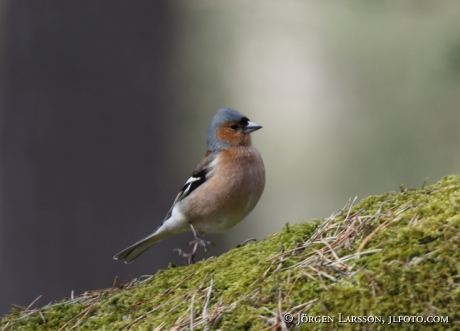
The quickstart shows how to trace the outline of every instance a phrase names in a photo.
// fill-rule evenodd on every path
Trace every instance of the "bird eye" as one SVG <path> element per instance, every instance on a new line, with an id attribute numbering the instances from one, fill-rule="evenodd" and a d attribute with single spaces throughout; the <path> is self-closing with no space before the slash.
<path id="1" fill-rule="evenodd" d="M 239 128 L 239 125 L 235 124 L 234 124 L 230 126 L 231 129 L 235 131 Z"/>

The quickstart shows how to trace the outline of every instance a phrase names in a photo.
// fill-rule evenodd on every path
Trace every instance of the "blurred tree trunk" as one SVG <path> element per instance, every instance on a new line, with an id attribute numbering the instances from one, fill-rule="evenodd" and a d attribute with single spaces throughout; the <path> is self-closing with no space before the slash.
<path id="1" fill-rule="evenodd" d="M 81 1 L 75 2 L 22 0 L 6 2 L 4 9 L 4 31 L 1 124 L 1 168 L 0 313 L 5 313 L 12 303 L 27 305 L 40 294 L 45 294 L 42 303 L 70 295 L 69 289 L 80 291 L 90 288 L 108 287 L 122 265 L 110 258 L 130 242 L 126 237 L 139 239 L 135 230 L 136 222 L 155 217 L 161 219 L 171 199 L 163 199 L 164 192 L 174 172 L 165 170 L 172 166 L 159 161 L 167 155 L 168 108 L 172 100 L 169 75 L 172 31 L 171 10 L 165 1 L 114 2 L 110 1 Z M 154 201 L 165 205 L 157 210 L 151 206 Z M 125 235 L 131 229 L 134 236 Z M 129 271 L 136 275 L 137 268 Z"/>

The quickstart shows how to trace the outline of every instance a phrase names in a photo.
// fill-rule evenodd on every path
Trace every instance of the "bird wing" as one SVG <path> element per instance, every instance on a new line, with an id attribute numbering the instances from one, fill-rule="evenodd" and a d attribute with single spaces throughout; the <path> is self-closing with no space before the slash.
<path id="1" fill-rule="evenodd" d="M 165 220 L 170 219 L 171 215 L 173 209 L 176 204 L 184 199 L 192 193 L 196 189 L 201 185 L 207 181 L 208 175 L 211 171 L 210 163 L 215 159 L 215 153 L 207 152 L 192 174 L 190 178 L 186 182 L 176 197 L 172 205 L 165 218 Z"/>

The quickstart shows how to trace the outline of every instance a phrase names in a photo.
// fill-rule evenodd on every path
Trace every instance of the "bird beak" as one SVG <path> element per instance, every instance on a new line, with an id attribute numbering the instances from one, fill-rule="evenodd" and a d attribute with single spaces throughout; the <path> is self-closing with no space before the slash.
<path id="1" fill-rule="evenodd" d="M 249 121 L 248 122 L 248 123 L 244 129 L 243 130 L 244 133 L 249 133 L 253 132 L 262 128 L 263 127 L 253 122 Z"/>

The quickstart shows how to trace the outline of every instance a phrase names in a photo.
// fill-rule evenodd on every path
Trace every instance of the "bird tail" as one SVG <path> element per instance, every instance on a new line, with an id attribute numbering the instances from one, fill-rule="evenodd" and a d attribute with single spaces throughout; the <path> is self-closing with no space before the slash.
<path id="1" fill-rule="evenodd" d="M 114 256 L 114 259 L 119 260 L 125 260 L 125 263 L 128 264 L 130 263 L 145 251 L 163 238 L 158 238 L 158 237 L 156 232 L 141 240 L 125 249 Z"/>

